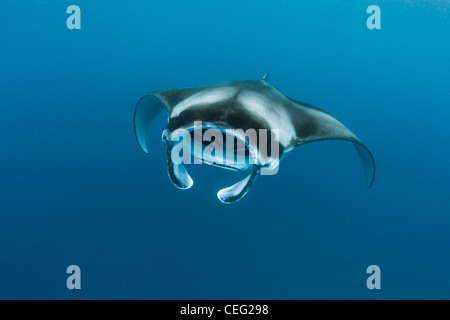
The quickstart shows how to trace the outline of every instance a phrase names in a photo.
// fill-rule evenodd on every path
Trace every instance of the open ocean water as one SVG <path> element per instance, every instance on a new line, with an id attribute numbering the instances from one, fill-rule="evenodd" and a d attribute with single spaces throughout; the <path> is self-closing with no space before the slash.
<path id="1" fill-rule="evenodd" d="M 20 1 L 2 0 L 0 10 L 0 299 L 450 299 L 450 0 L 337 1 L 265 0 L 112 1 L 60 0 Z M 134 136 L 133 119 L 135 104 L 142 95 L 155 90 L 203 86 L 234 80 L 258 80 L 270 70 L 269 83 L 290 97 L 320 107 L 339 119 L 372 150 L 376 163 L 375 185 L 368 190 L 358 157 L 349 142 L 327 141 L 300 146 L 282 161 L 277 175 L 259 177 L 247 195 L 239 202 L 226 206 L 217 199 L 216 191 L 237 181 L 241 174 L 205 165 L 187 166 L 195 182 L 190 190 L 179 190 L 169 181 L 166 170 L 166 146 L 160 139 L 167 120 L 163 112 L 152 125 L 149 135 L 149 156 L 141 151 Z M 78 265 L 81 271 L 81 290 L 69 290 L 66 285 L 69 265 Z M 68 6 L 77 5 L 81 11 L 81 29 L 67 29 Z M 367 289 L 369 265 L 380 267 L 381 289 Z M 381 29 L 368 29 L 369 5 L 379 6 Z"/>

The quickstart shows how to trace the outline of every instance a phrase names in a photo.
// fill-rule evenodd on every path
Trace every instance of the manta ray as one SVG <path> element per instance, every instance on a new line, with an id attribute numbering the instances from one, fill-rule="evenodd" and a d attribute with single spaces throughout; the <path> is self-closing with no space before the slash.
<path id="1" fill-rule="evenodd" d="M 168 112 L 168 123 L 161 138 L 167 143 L 167 167 L 169 178 L 177 188 L 188 189 L 193 185 L 193 181 L 187 172 L 183 162 L 175 161 L 172 154 L 175 148 L 180 146 L 180 132 L 190 133 L 192 138 L 199 129 L 203 132 L 208 129 L 213 129 L 232 139 L 223 139 L 223 144 L 226 151 L 225 155 L 233 159 L 238 152 L 244 152 L 248 161 L 244 163 L 231 163 L 224 161 L 218 161 L 223 155 L 205 155 L 204 141 L 201 148 L 190 148 L 191 155 L 205 163 L 227 169 L 240 171 L 245 170 L 250 171 L 249 175 L 232 186 L 220 190 L 217 195 L 222 203 L 232 203 L 242 199 L 248 191 L 256 177 L 267 170 L 268 174 L 277 170 L 281 160 L 296 147 L 316 141 L 331 140 L 344 140 L 352 143 L 360 157 L 364 170 L 368 188 L 372 186 L 375 175 L 375 164 L 373 155 L 366 145 L 339 121 L 323 110 L 308 104 L 289 98 L 268 83 L 268 73 L 261 80 L 233 81 L 208 86 L 155 91 L 144 95 L 137 103 L 134 116 L 134 128 L 138 144 L 144 152 L 148 153 L 146 138 L 149 127 L 154 118 L 164 109 Z M 279 152 L 262 152 L 261 148 L 242 133 L 254 128 L 260 141 L 269 140 L 272 149 Z M 260 133 L 265 129 L 271 133 L 263 137 Z M 230 148 L 237 145 L 241 147 Z"/>

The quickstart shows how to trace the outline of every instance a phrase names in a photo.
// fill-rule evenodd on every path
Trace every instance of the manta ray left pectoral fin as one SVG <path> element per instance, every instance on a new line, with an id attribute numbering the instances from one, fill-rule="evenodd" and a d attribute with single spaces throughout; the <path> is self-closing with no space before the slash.
<path id="1" fill-rule="evenodd" d="M 233 203 L 240 200 L 247 193 L 253 182 L 259 173 L 260 169 L 254 164 L 251 174 L 245 178 L 233 185 L 229 187 L 220 190 L 217 194 L 218 197 L 221 202 L 227 204 Z"/>
<path id="2" fill-rule="evenodd" d="M 166 109 L 166 110 L 170 116 L 174 106 L 182 101 L 204 89 L 204 87 L 197 88 L 189 88 L 169 90 L 161 90 L 144 95 L 138 102 L 135 109 L 134 120 L 134 124 L 135 134 L 139 145 L 144 152 L 149 153 L 146 145 L 146 138 L 149 127 L 151 123 L 162 110 Z"/>
<path id="3" fill-rule="evenodd" d="M 151 123 L 155 118 L 162 110 L 166 108 L 165 104 L 157 97 L 152 94 L 149 94 L 142 97 L 138 102 L 135 109 L 134 120 L 134 126 L 136 138 L 140 147 L 146 153 L 148 153 L 146 142 L 146 138 L 149 127 Z"/>

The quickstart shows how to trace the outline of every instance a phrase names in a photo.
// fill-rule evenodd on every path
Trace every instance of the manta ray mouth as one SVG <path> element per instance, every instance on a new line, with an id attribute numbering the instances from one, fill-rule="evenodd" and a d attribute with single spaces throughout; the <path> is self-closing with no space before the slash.
<path id="1" fill-rule="evenodd" d="M 200 126 L 194 126 L 175 131 L 171 133 L 164 131 L 163 136 L 163 140 L 167 143 L 168 149 L 167 153 L 168 157 L 167 161 L 169 178 L 175 186 L 181 189 L 188 189 L 193 185 L 193 181 L 183 164 L 198 164 L 202 163 L 230 170 L 241 171 L 252 168 L 250 175 L 246 177 L 232 186 L 220 190 L 217 195 L 220 201 L 224 203 L 232 203 L 238 201 L 245 195 L 260 171 L 259 154 L 257 148 L 249 143 L 248 139 L 237 131 L 233 129 L 208 124 Z"/>
<path id="2" fill-rule="evenodd" d="M 163 138 L 168 144 L 172 144 L 172 150 L 175 151 L 183 150 L 183 157 L 182 161 L 186 164 L 197 164 L 202 163 L 215 166 L 226 169 L 238 171 L 246 170 L 255 164 L 259 164 L 260 157 L 256 146 L 250 145 L 248 139 L 236 130 L 219 126 L 207 124 L 200 127 L 196 126 L 189 127 L 178 132 L 174 131 L 169 140 L 167 131 L 163 133 Z M 189 152 L 193 159 L 189 159 L 184 153 Z M 177 154 L 172 154 L 172 157 L 177 157 Z"/>
<path id="3" fill-rule="evenodd" d="M 250 167 L 253 163 L 254 157 L 250 149 L 248 142 L 240 136 L 222 127 L 201 128 L 201 135 L 197 133 L 193 130 L 189 132 L 193 143 L 191 146 L 191 155 L 196 159 L 206 164 L 215 166 L 226 169 L 241 171 Z"/>

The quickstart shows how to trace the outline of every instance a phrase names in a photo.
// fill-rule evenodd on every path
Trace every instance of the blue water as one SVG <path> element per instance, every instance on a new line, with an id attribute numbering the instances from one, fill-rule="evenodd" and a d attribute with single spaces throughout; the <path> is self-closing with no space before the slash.
<path id="1" fill-rule="evenodd" d="M 450 299 L 450 148 L 450 1 L 302 1 L 298 0 L 148 1 L 4 1 L 0 7 L 0 175 L 0 299 L 391 299 Z M 232 205 L 224 205 L 215 197 L 218 190 L 237 181 L 238 174 L 204 165 L 187 167 L 196 184 L 187 192 L 175 188 L 168 179 L 165 166 L 166 148 L 160 138 L 166 122 L 163 114 L 155 121 L 150 134 L 150 156 L 140 150 L 133 133 L 133 114 L 136 101 L 147 92 L 162 89 L 208 85 L 226 81 L 259 79 L 270 69 L 269 83 L 290 97 L 323 108 L 349 127 L 374 153 L 377 169 L 374 186 L 367 190 L 359 159 L 349 142 L 320 142 L 299 147 L 281 163 L 278 175 L 259 177 L 244 199 Z M 67 7 L 73 3 L 81 7 L 81 30 L 66 29 Z M 366 7 L 374 4 L 381 8 L 381 30 L 368 30 Z M 66 267 L 77 264 L 81 270 L 81 290 L 68 290 Z M 381 270 L 381 289 L 368 290 L 366 283 L 368 265 L 378 265 Z"/>

